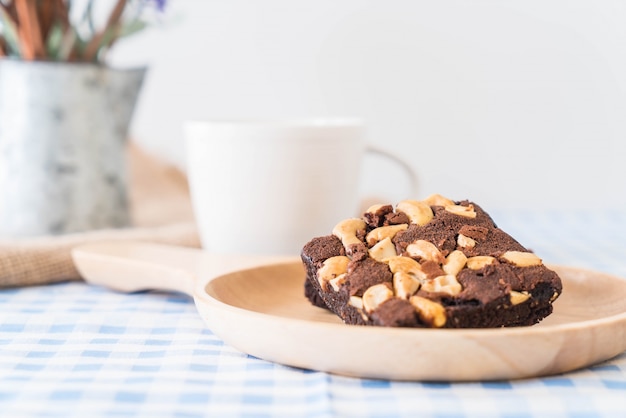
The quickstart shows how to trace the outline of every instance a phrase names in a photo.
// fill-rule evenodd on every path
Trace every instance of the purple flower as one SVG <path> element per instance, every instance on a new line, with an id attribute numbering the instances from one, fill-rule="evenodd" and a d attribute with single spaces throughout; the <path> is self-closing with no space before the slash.
<path id="1" fill-rule="evenodd" d="M 167 1 L 168 0 L 152 0 L 159 11 L 164 11 Z"/>

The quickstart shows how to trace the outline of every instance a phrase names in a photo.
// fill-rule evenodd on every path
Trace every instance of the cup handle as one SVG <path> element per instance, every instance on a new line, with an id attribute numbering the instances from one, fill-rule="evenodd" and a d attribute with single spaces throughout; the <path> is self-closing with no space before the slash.
<path id="1" fill-rule="evenodd" d="M 409 181 L 409 193 L 406 197 L 410 199 L 413 198 L 417 198 L 418 192 L 418 176 L 412 168 L 406 161 L 394 154 L 390 152 L 380 148 L 369 145 L 366 145 L 366 153 L 376 154 L 386 158 L 394 162 L 400 166 L 404 171 Z"/>

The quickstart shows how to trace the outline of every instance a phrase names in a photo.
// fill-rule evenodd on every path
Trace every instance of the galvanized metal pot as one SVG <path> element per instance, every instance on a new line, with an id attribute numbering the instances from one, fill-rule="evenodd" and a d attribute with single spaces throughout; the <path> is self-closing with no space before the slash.
<path id="1" fill-rule="evenodd" d="M 118 70 L 95 64 L 32 62 L 0 59 L 0 238 L 11 238 L 62 234 L 97 229 L 126 227 L 130 221 L 128 202 L 126 148 L 128 129 L 146 69 Z"/>

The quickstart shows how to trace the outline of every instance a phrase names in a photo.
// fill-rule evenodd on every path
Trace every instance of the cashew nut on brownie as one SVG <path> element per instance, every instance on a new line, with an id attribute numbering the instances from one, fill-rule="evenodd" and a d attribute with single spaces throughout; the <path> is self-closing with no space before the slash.
<path id="1" fill-rule="evenodd" d="M 468 201 L 453 201 L 439 195 L 433 195 L 421 201 L 407 200 L 400 202 L 394 207 L 388 204 L 371 206 L 360 218 L 346 219 L 337 224 L 330 235 L 314 238 L 302 248 L 301 257 L 306 270 L 305 295 L 314 305 L 328 309 L 337 315 L 347 324 L 399 327 L 456 328 L 483 328 L 533 325 L 552 313 L 552 303 L 561 294 L 562 286 L 559 276 L 544 265 L 540 258 L 496 226 L 491 217 L 476 204 Z"/>

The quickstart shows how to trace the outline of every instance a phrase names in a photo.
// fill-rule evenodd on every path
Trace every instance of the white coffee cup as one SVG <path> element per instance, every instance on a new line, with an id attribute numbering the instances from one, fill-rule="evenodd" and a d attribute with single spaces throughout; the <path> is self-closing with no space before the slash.
<path id="1" fill-rule="evenodd" d="M 344 119 L 326 120 L 250 121 L 188 121 L 184 127 L 187 156 L 187 168 L 194 211 L 203 248 L 213 254 L 297 255 L 305 243 L 314 237 L 330 234 L 335 224 L 346 218 L 357 216 L 360 202 L 359 181 L 362 161 L 366 152 L 373 152 L 391 158 L 403 167 L 414 186 L 416 177 L 409 165 L 386 151 L 372 149 L 366 143 L 363 123 L 358 120 Z"/>

